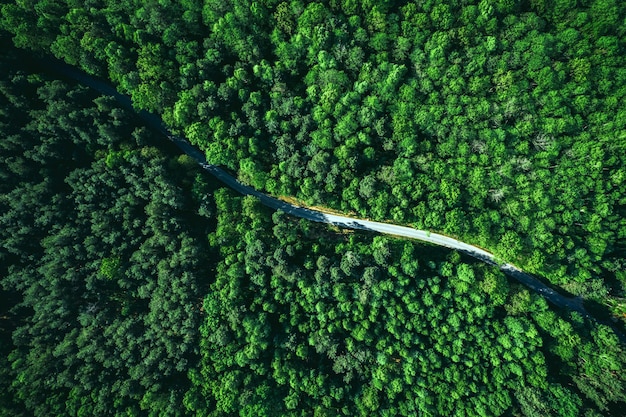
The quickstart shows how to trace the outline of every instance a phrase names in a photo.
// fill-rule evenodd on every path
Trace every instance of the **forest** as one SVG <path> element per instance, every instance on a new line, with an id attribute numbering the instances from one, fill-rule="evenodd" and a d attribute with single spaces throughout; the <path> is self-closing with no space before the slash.
<path id="1" fill-rule="evenodd" d="M 300 221 L 229 191 L 114 100 L 44 70 L 47 53 L 109 82 L 131 97 L 135 108 L 151 111 L 205 152 L 209 161 L 236 172 L 240 180 L 270 194 L 357 215 L 437 231 L 483 247 L 568 292 L 611 312 L 613 321 L 626 321 L 626 118 L 625 5 L 616 0 L 513 1 L 238 1 L 2 1 L 0 6 L 0 416 L 100 415 L 295 416 L 308 415 L 619 416 L 626 405 L 626 353 L 611 328 L 548 305 L 544 299 L 509 280 L 497 269 L 454 252 L 410 241 Z"/>
<path id="2" fill-rule="evenodd" d="M 626 402 L 626 354 L 609 327 L 595 325 L 574 313 L 551 310 L 543 298 L 507 280 L 498 269 L 449 251 L 412 242 L 306 222 L 264 208 L 252 197 L 240 197 L 216 183 L 185 156 L 179 156 L 159 136 L 137 124 L 132 112 L 119 108 L 113 99 L 25 67 L 23 59 L 8 51 L 0 65 L 7 78 L 1 81 L 1 214 L 2 354 L 0 358 L 0 416 L 100 415 L 328 415 L 467 415 L 584 416 L 618 415 Z"/>
<path id="3" fill-rule="evenodd" d="M 165 122 L 207 153 L 208 160 L 236 171 L 241 180 L 269 193 L 368 217 L 445 233 L 483 247 L 575 295 L 609 305 L 615 316 L 624 318 L 626 154 L 625 122 L 626 68 L 624 45 L 626 3 L 615 0 L 501 1 L 447 0 L 443 1 L 341 0 L 311 1 L 246 0 L 170 1 L 87 1 L 35 0 L 3 4 L 0 27 L 11 33 L 15 46 L 46 52 L 112 82 L 131 97 L 136 107 L 161 114 Z"/>

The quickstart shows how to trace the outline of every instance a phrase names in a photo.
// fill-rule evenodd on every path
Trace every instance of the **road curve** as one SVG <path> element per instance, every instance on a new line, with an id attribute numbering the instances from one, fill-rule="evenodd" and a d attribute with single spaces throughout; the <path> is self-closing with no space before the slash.
<path id="1" fill-rule="evenodd" d="M 594 319 L 586 310 L 581 299 L 564 296 L 548 286 L 538 279 L 511 264 L 499 262 L 493 254 L 480 248 L 444 235 L 408 227 L 327 213 L 295 205 L 269 196 L 243 184 L 219 167 L 209 163 L 202 152 L 190 144 L 185 138 L 174 135 L 166 128 L 159 116 L 143 111 L 136 111 L 145 124 L 164 135 L 173 142 L 186 154 L 192 158 L 202 167 L 228 186 L 240 193 L 258 198 L 262 204 L 276 210 L 280 210 L 290 215 L 317 222 L 329 224 L 344 228 L 373 231 L 384 234 L 414 239 L 460 251 L 482 261 L 499 267 L 501 271 L 542 296 L 549 302 L 557 306 L 578 312 L 585 318 Z M 113 96 L 123 106 L 134 111 L 130 98 L 120 93 L 110 85 L 94 78 L 77 69 L 57 60 L 51 60 L 49 68 L 63 75 L 71 78 L 106 95 Z M 626 343 L 626 337 L 611 323 L 596 319 L 595 321 L 610 326 L 615 332 L 623 343 Z"/>

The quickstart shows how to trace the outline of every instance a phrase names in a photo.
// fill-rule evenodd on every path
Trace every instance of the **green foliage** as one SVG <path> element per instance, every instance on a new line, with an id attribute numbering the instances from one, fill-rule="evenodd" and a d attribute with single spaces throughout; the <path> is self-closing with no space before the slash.
<path id="1" fill-rule="evenodd" d="M 112 280 L 116 279 L 119 273 L 121 261 L 119 257 L 114 257 L 112 258 L 104 258 L 101 263 L 99 271 L 101 275 L 107 279 Z"/>
<path id="2" fill-rule="evenodd" d="M 0 82 L 0 129 L 2 133 L 0 174 L 4 180 L 0 188 L 0 245 L 2 302 L 0 382 L 0 416 L 38 415 L 181 414 L 183 396 L 188 387 L 187 371 L 197 361 L 200 302 L 210 278 L 210 251 L 204 238 L 213 221 L 195 213 L 201 206 L 212 212 L 209 204 L 191 196 L 192 168 L 144 143 L 154 139 L 131 122 L 131 116 L 106 97 L 93 97 L 83 88 L 56 81 L 47 81 L 40 75 L 25 76 L 19 60 L 9 50 L 0 65 L 7 77 Z M 128 139 L 143 137 L 139 149 Z M 210 193 L 211 187 L 202 183 L 201 193 Z"/>
<path id="3" fill-rule="evenodd" d="M 567 290 L 589 298 L 621 297 L 624 284 L 604 261 L 624 261 L 619 231 L 626 229 L 623 199 L 626 182 L 616 179 L 625 161 L 625 117 L 617 110 L 626 93 L 623 34 L 624 2 L 597 0 L 581 4 L 572 1 L 486 2 L 467 4 L 453 0 L 433 3 L 294 1 L 249 2 L 233 0 L 207 2 L 201 7 L 192 2 L 105 3 L 78 9 L 65 2 L 21 2 L 3 5 L 1 27 L 13 34 L 15 45 L 52 53 L 90 72 L 107 76 L 132 96 L 135 106 L 162 113 L 167 123 L 183 132 L 206 153 L 211 161 L 236 170 L 243 181 L 276 194 L 288 194 L 303 200 L 374 218 L 412 224 L 444 232 L 491 249 L 502 258 L 548 278 L 556 286 L 578 281 Z M 602 289 L 587 281 L 598 276 L 607 277 Z"/>
<path id="4" fill-rule="evenodd" d="M 625 401 L 624 350 L 609 329 L 549 310 L 544 300 L 507 282 L 498 270 L 416 244 L 350 232 L 340 233 L 263 210 L 256 201 L 218 190 L 184 158 L 168 158 L 152 146 L 152 136 L 109 98 L 90 96 L 84 89 L 17 70 L 19 61 L 6 55 L 0 85 L 0 273 L 1 281 L 0 414 L 7 415 L 195 414 L 202 415 L 621 415 Z M 279 1 L 203 1 L 98 2 L 38 1 L 1 2 L 0 41 L 54 55 L 115 83 L 140 108 L 160 113 L 171 128 L 183 133 L 214 162 L 236 171 L 241 180 L 258 188 L 360 215 L 441 231 L 480 245 L 578 295 L 623 309 L 626 223 L 624 82 L 624 3 L 615 0 L 501 2 Z"/>
<path id="5" fill-rule="evenodd" d="M 412 243 L 358 233 L 329 234 L 324 227 L 298 222 L 279 212 L 271 216 L 252 198 L 233 197 L 231 192 L 216 192 L 217 226 L 209 239 L 224 261 L 217 266 L 217 277 L 203 303 L 206 318 L 201 328 L 201 370 L 190 374 L 193 386 L 187 395 L 187 409 L 198 414 L 247 414 L 249 410 L 266 415 L 328 414 L 333 415 L 412 415 L 422 413 L 437 415 L 579 415 L 584 411 L 616 409 L 626 398 L 619 389 L 610 393 L 605 383 L 622 384 L 622 376 L 609 371 L 626 360 L 618 340 L 606 327 L 597 327 L 590 336 L 580 320 L 559 318 L 541 298 L 509 284 L 496 268 L 469 263 L 456 253 L 444 258 L 444 251 L 424 248 Z M 602 354 L 592 358 L 588 346 L 601 346 Z M 603 377 L 594 377 L 588 372 L 603 372 Z"/>

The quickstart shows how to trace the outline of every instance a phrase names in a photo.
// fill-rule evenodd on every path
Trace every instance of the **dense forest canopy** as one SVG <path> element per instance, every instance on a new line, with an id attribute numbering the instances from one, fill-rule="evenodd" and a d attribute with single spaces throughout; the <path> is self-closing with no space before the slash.
<path id="1" fill-rule="evenodd" d="M 119 108 L 113 98 L 96 96 L 86 88 L 54 80 L 40 74 L 21 71 L 18 59 L 6 57 L 3 53 L 0 72 L 7 75 L 0 83 L 0 161 L 0 273 L 2 288 L 1 415 L 106 415 L 127 410 L 131 415 L 154 406 L 177 413 L 187 385 L 186 371 L 197 361 L 201 304 L 211 278 L 211 251 L 205 234 L 212 229 L 211 206 L 205 195 L 209 190 L 187 157 L 171 158 L 152 146 L 154 135 L 136 123 L 133 114 Z"/>
<path id="2" fill-rule="evenodd" d="M 41 71 L 43 63 L 9 49 L 9 41 L 39 57 L 51 54 L 106 80 L 131 97 L 136 108 L 157 112 L 174 132 L 182 133 L 213 162 L 232 169 L 242 181 L 269 193 L 364 216 L 442 232 L 481 246 L 573 293 L 609 307 L 616 318 L 626 319 L 626 119 L 625 4 L 616 0 L 503 1 L 165 1 L 52 0 L 15 2 L 0 0 L 0 260 L 0 415 L 266 415 L 619 416 L 626 405 L 626 354 L 612 330 L 573 313 L 551 309 L 541 297 L 509 281 L 496 269 L 450 251 L 362 232 L 347 232 L 274 213 L 223 188 L 112 99 Z"/>
<path id="3" fill-rule="evenodd" d="M 108 78 L 133 97 L 135 106 L 160 113 L 169 126 L 182 132 L 206 153 L 210 161 L 234 169 L 244 181 L 260 189 L 376 219 L 409 224 L 450 234 L 494 251 L 501 258 L 539 274 L 576 295 L 602 300 L 609 296 L 616 314 L 624 313 L 623 295 L 625 274 L 626 118 L 625 3 L 613 0 L 514 1 L 278 1 L 216 0 L 204 1 L 93 1 L 83 2 L 49 0 L 3 4 L 1 26 L 12 34 L 17 46 L 48 52 L 93 74 Z"/>
<path id="4" fill-rule="evenodd" d="M 541 297 L 508 281 L 497 268 L 461 257 L 458 253 L 364 232 L 346 232 L 271 212 L 252 197 L 241 198 L 218 186 L 185 156 L 170 156 L 154 146 L 164 144 L 110 97 L 99 97 L 86 89 L 20 68 L 20 61 L 7 52 L 0 65 L 7 78 L 0 82 L 1 184 L 0 248 L 2 297 L 0 376 L 0 415 L 251 415 L 474 415 L 579 416 L 618 415 L 626 400 L 624 369 L 626 356 L 611 329 L 585 321 L 575 313 L 552 311 Z"/>

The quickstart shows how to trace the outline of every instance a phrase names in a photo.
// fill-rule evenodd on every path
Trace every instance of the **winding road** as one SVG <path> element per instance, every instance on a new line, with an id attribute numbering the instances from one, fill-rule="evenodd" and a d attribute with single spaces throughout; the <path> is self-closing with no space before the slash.
<path id="1" fill-rule="evenodd" d="M 241 183 L 221 168 L 207 162 L 203 154 L 184 139 L 178 136 L 168 135 L 170 139 L 184 152 L 218 179 L 241 194 L 253 196 L 259 199 L 262 204 L 276 210 L 280 210 L 290 215 L 312 221 L 335 225 L 344 228 L 364 230 L 418 240 L 460 251 L 482 261 L 499 267 L 501 271 L 543 296 L 548 301 L 560 307 L 577 311 L 585 317 L 591 318 L 591 316 L 585 309 L 582 302 L 579 298 L 571 298 L 563 296 L 534 277 L 511 264 L 498 262 L 493 254 L 480 248 L 447 236 L 420 229 L 327 213 L 295 205 L 267 195 Z"/>
<path id="2" fill-rule="evenodd" d="M 291 204 L 267 195 L 241 183 L 224 170 L 208 162 L 202 152 L 190 144 L 185 138 L 173 135 L 165 126 L 159 116 L 144 111 L 136 111 L 147 125 L 165 136 L 174 143 L 186 154 L 192 158 L 202 167 L 228 186 L 242 194 L 257 197 L 262 204 L 276 210 L 280 210 L 290 215 L 317 222 L 325 223 L 344 228 L 365 230 L 422 241 L 460 251 L 482 261 L 499 267 L 501 271 L 542 296 L 549 302 L 559 307 L 575 311 L 588 318 L 609 326 L 616 332 L 622 343 L 626 343 L 626 337 L 611 323 L 596 319 L 586 310 L 581 299 L 564 296 L 548 286 L 538 279 L 509 263 L 500 263 L 493 254 L 480 248 L 444 235 L 408 227 L 327 213 Z M 94 78 L 75 68 L 56 60 L 51 60 L 48 64 L 50 69 L 96 90 L 105 95 L 113 96 L 123 106 L 134 111 L 130 98 L 120 93 L 110 85 Z"/>

